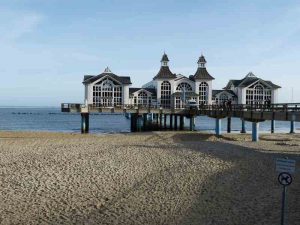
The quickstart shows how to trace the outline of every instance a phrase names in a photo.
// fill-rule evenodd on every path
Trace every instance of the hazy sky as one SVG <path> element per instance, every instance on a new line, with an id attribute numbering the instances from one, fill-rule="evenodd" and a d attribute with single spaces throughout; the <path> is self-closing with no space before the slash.
<path id="1" fill-rule="evenodd" d="M 171 72 L 187 75 L 194 74 L 197 67 L 197 59 L 202 53 L 206 56 L 208 72 L 216 78 L 213 83 L 213 89 L 222 89 L 230 79 L 241 79 L 250 71 L 264 79 L 270 80 L 283 87 L 279 94 L 279 102 L 291 102 L 293 93 L 293 100 L 300 102 L 300 2 L 287 0 L 241 0 L 231 1 L 221 0 L 217 1 L 175 0 L 120 1 L 106 0 L 1 0 L 0 9 L 0 105 L 51 106 L 58 106 L 62 102 L 83 102 L 83 89 L 82 80 L 84 74 L 100 74 L 107 65 L 115 74 L 131 76 L 133 87 L 141 85 L 151 80 L 159 70 L 161 57 L 164 51 L 169 55 Z"/>

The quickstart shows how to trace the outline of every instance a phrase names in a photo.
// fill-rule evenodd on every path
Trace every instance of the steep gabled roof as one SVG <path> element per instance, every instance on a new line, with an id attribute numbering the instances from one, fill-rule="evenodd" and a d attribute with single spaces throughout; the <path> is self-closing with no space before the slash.
<path id="1" fill-rule="evenodd" d="M 212 96 L 214 97 L 218 94 L 222 92 L 226 92 L 234 96 L 234 97 L 238 97 L 237 96 L 232 90 L 212 90 Z"/>
<path id="2" fill-rule="evenodd" d="M 83 83 L 86 84 L 92 83 L 97 80 L 103 77 L 108 76 L 122 84 L 132 84 L 129 76 L 119 76 L 113 73 L 109 72 L 104 72 L 98 75 L 85 75 L 84 78 Z"/>
<path id="3" fill-rule="evenodd" d="M 129 94 L 133 94 L 133 93 L 138 91 L 141 90 L 145 90 L 153 94 L 154 95 L 156 95 L 156 89 L 152 88 L 129 88 Z"/>
<path id="4" fill-rule="evenodd" d="M 246 87 L 258 81 L 262 81 L 261 82 L 266 84 L 275 89 L 280 88 L 282 88 L 281 87 L 275 84 L 270 81 L 267 81 L 257 77 L 251 72 L 244 77 L 244 78 L 240 80 L 230 80 L 226 86 L 225 89 L 229 89 L 230 88 L 230 84 L 233 84 L 234 87 Z"/>
<path id="5" fill-rule="evenodd" d="M 206 68 L 198 67 L 198 68 L 195 74 L 194 73 L 194 78 L 195 80 L 198 79 L 212 80 L 216 79 L 210 75 L 207 71 Z"/>
<path id="6" fill-rule="evenodd" d="M 171 72 L 168 66 L 161 66 L 161 67 L 157 75 L 153 78 L 154 80 L 157 79 L 166 79 L 164 78 L 171 79 L 175 79 L 176 77 L 176 75 Z"/>

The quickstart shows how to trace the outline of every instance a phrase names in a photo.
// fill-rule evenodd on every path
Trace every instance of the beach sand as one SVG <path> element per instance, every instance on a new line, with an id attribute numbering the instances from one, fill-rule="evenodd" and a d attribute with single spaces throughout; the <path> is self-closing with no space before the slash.
<path id="1" fill-rule="evenodd" d="M 297 161 L 300 168 L 300 134 L 261 134 L 261 141 L 257 143 L 251 142 L 250 135 L 228 134 L 219 137 L 209 134 L 194 132 L 164 132 L 94 135 L 18 132 L 0 132 L 0 224 L 201 224 L 205 225 L 214 224 L 230 225 L 279 224 L 282 186 L 278 183 L 275 168 L 275 158 L 287 156 Z M 296 173 L 292 184 L 288 188 L 287 199 L 287 221 L 289 225 L 300 225 L 300 174 Z"/>

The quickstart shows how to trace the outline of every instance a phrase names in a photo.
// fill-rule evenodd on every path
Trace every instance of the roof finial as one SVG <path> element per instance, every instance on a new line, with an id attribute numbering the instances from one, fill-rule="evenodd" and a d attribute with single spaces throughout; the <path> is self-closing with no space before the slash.
<path id="1" fill-rule="evenodd" d="M 201 56 L 199 58 L 197 64 L 198 62 L 198 67 L 203 68 L 205 68 L 206 60 L 202 53 L 201 52 Z"/>
<path id="2" fill-rule="evenodd" d="M 104 73 L 112 73 L 108 66 L 107 66 L 104 71 Z"/>
<path id="3" fill-rule="evenodd" d="M 169 60 L 167 55 L 164 51 L 164 53 L 162 57 L 161 62 L 168 62 Z"/>

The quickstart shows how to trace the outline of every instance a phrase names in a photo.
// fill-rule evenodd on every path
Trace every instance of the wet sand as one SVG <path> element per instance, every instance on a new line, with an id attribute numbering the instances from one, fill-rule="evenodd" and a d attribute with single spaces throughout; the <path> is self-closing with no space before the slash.
<path id="1" fill-rule="evenodd" d="M 235 224 L 239 225 L 270 224 L 280 224 L 281 187 L 277 180 L 275 168 L 275 158 L 286 156 L 297 160 L 298 168 L 300 165 L 300 134 L 286 134 L 262 135 L 259 143 L 252 143 L 249 135 L 230 134 L 218 137 L 211 134 L 183 132 L 160 132 L 132 134 L 90 135 L 22 132 L 0 132 L 0 224 L 200 224 Z M 296 173 L 292 184 L 288 189 L 288 225 L 300 224 L 300 174 Z"/>

